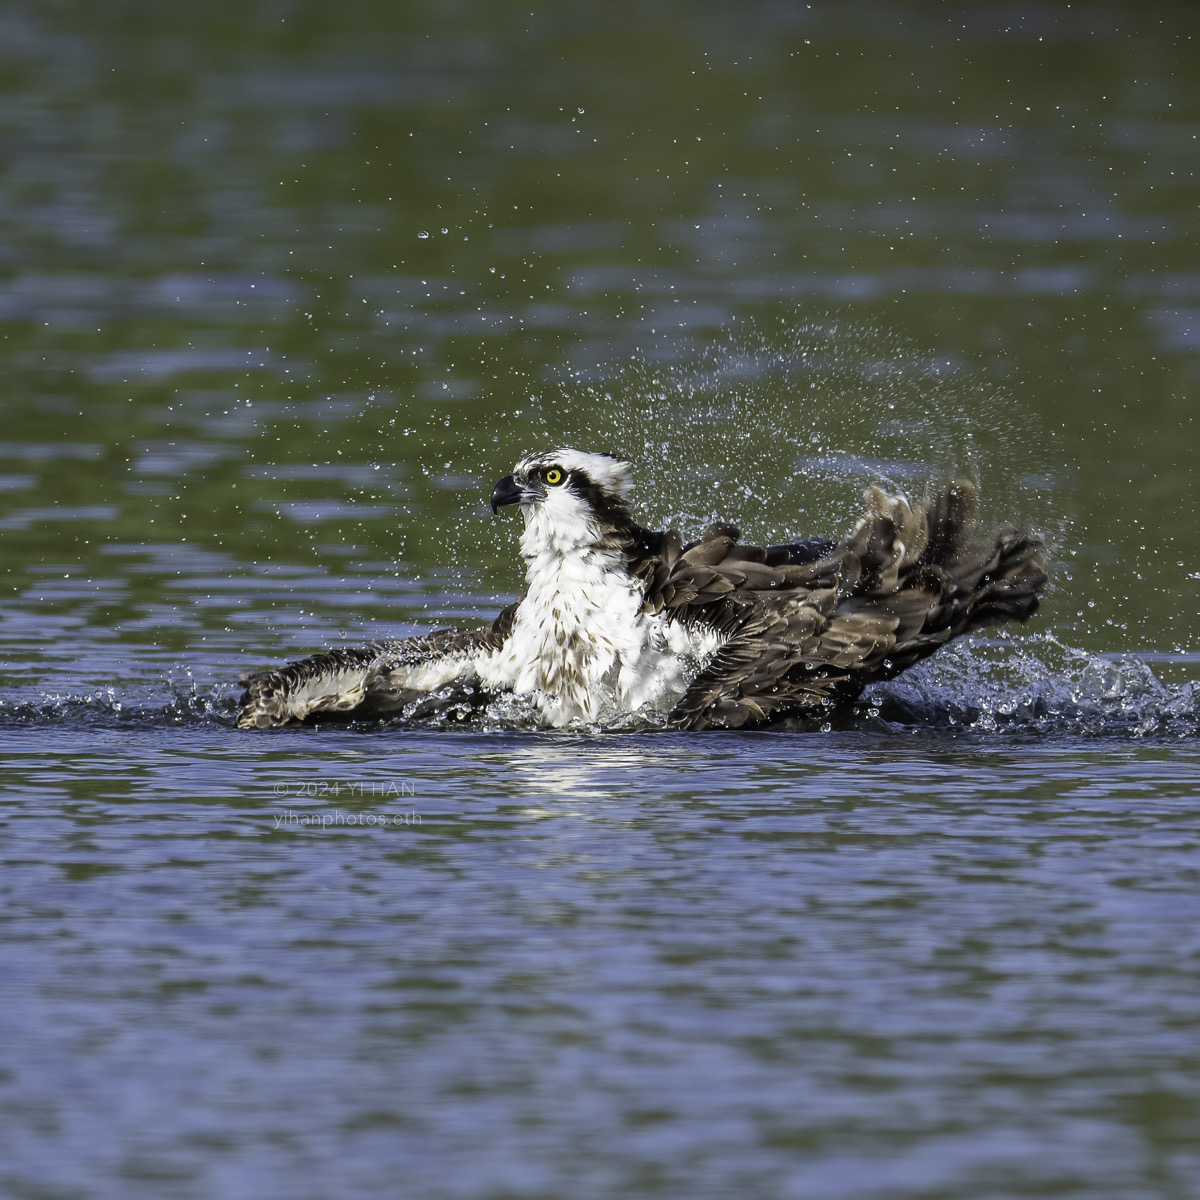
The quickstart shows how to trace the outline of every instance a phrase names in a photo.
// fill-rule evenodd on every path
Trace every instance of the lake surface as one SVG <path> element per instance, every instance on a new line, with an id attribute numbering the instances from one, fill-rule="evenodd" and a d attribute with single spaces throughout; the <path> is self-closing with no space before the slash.
<path id="1" fill-rule="evenodd" d="M 1200 1194 L 1200 537 L 1195 486 L 1200 330 L 1198 11 L 1192 5 L 656 4 L 639 9 L 252 1 L 233 6 L 0 4 L 0 435 L 0 823 L 0 1190 L 22 1200 L 85 1197 L 573 1197 L 1186 1198 Z M 703 736 L 594 730 L 549 734 L 508 723 L 236 733 L 237 676 L 333 645 L 487 620 L 521 590 L 515 523 L 487 510 L 491 486 L 525 451 L 565 443 L 629 456 L 645 521 L 696 531 L 717 513 L 770 540 L 845 530 L 871 481 L 919 494 L 958 474 L 979 482 L 985 524 L 1010 520 L 1043 532 L 1052 551 L 1052 586 L 1031 625 L 957 645 L 818 729 Z"/>

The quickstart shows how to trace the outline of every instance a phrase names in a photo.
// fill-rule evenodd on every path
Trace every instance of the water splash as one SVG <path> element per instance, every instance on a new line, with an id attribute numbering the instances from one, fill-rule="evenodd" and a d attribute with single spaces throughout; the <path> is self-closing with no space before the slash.
<path id="1" fill-rule="evenodd" d="M 1053 736 L 1193 738 L 1200 730 L 1200 682 L 1169 684 L 1158 678 L 1149 662 L 1134 654 L 1111 656 L 1094 654 L 1067 645 L 1050 632 L 1025 637 L 1018 633 L 955 643 L 897 679 L 868 690 L 862 704 L 883 723 L 902 727 L 959 729 L 985 735 L 1003 732 L 1027 732 Z"/>
<path id="2" fill-rule="evenodd" d="M 1049 495 L 1057 484 L 1049 464 L 1048 437 L 1014 397 L 965 363 L 933 355 L 888 330 L 840 317 L 811 317 L 770 326 L 746 323 L 699 347 L 690 347 L 666 361 L 646 355 L 566 377 L 535 405 L 541 445 L 567 444 L 613 452 L 635 464 L 639 508 L 653 522 L 695 529 L 717 516 L 740 523 L 748 537 L 772 539 L 838 530 L 857 519 L 862 489 L 872 482 L 920 498 L 952 478 L 967 477 L 979 484 L 985 522 L 1004 520 L 1039 529 L 1054 547 L 1062 541 L 1066 522 Z"/>
<path id="3" fill-rule="evenodd" d="M 73 728 L 163 728 L 221 723 L 232 725 L 236 709 L 236 697 L 216 686 L 206 691 L 193 687 L 170 685 L 165 697 L 123 695 L 111 687 L 80 694 L 47 693 L 40 697 L 15 700 L 0 699 L 0 728 L 19 726 L 63 726 Z"/>
<path id="4" fill-rule="evenodd" d="M 963 736 L 984 739 L 1008 735 L 1030 735 L 1059 739 L 1175 740 L 1200 736 L 1200 682 L 1164 683 L 1150 663 L 1136 655 L 1100 656 L 1069 646 L 1050 633 L 1026 636 L 1002 633 L 995 637 L 962 639 L 891 682 L 870 687 L 857 703 L 780 723 L 777 728 L 808 735 L 828 730 Z M 36 699 L 0 700 L 0 727 L 45 726 L 161 729 L 182 726 L 232 726 L 237 695 L 224 689 L 176 686 L 164 697 L 123 695 L 111 688 L 78 695 L 49 694 Z M 337 725 L 367 733 L 399 729 L 428 731 L 541 733 L 533 704 L 519 696 L 490 697 L 448 689 L 417 702 L 388 722 L 338 721 Z M 636 714 L 581 729 L 594 734 L 664 732 L 663 714 Z"/>

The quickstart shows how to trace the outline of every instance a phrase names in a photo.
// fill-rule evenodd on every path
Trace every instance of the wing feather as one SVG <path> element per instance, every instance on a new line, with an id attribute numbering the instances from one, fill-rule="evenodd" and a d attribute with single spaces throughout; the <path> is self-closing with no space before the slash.
<path id="1" fill-rule="evenodd" d="M 851 698 L 870 682 L 891 677 L 955 637 L 979 626 L 1032 616 L 1047 578 L 1040 540 L 1006 528 L 973 542 L 975 496 L 973 486 L 959 481 L 922 509 L 873 487 L 865 493 L 866 514 L 848 537 L 836 544 L 815 542 L 825 552 L 812 559 L 804 551 L 815 543 L 796 543 L 794 563 L 788 547 L 752 548 L 738 545 L 732 526 L 713 526 L 682 554 L 665 579 L 655 602 L 669 617 L 725 635 L 726 639 L 671 713 L 671 724 L 684 729 L 741 728 L 760 724 L 781 713 L 809 710 L 829 701 Z"/>
<path id="2" fill-rule="evenodd" d="M 503 610 L 489 626 L 466 630 L 447 629 L 411 638 L 376 642 L 363 647 L 331 650 L 274 670 L 244 677 L 245 690 L 238 704 L 237 727 L 244 729 L 266 728 L 298 723 L 323 714 L 336 714 L 367 718 L 386 715 L 429 688 L 414 690 L 406 686 L 416 670 L 425 667 L 444 676 L 443 683 L 469 682 L 473 673 L 472 663 L 478 656 L 500 647 L 510 634 L 518 602 Z"/>

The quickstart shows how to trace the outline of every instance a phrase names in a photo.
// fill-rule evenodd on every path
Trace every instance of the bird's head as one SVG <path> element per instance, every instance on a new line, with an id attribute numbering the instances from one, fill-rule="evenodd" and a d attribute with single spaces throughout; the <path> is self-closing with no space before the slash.
<path id="1" fill-rule="evenodd" d="M 565 448 L 527 455 L 518 462 L 512 473 L 496 483 L 491 502 L 494 513 L 507 504 L 520 504 L 525 522 L 530 551 L 546 549 L 559 551 L 601 545 L 628 529 L 631 522 L 627 501 L 630 488 L 630 465 L 610 455 L 586 453 Z"/>

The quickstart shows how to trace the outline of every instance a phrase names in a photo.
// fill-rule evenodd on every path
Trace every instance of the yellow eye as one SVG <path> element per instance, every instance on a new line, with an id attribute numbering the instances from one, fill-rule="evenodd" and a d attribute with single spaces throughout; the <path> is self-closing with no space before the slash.
<path id="1" fill-rule="evenodd" d="M 557 485 L 563 482 L 564 476 L 562 471 L 556 467 L 552 467 L 546 471 L 544 477 L 547 483 L 551 485 Z"/>

